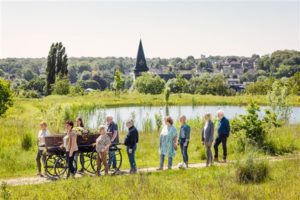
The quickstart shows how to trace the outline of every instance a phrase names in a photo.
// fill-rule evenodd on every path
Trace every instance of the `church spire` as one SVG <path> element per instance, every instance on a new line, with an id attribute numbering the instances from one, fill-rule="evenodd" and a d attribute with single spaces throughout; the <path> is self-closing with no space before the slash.
<path id="1" fill-rule="evenodd" d="M 136 77 L 140 76 L 142 72 L 146 72 L 150 69 L 148 69 L 144 53 L 142 42 L 141 38 L 140 41 L 138 49 L 137 57 L 136 62 L 136 66 L 134 72 Z"/>

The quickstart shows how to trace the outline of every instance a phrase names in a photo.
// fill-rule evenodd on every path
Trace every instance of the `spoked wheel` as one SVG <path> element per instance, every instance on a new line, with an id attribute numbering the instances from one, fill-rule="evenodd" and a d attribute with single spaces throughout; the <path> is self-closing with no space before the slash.
<path id="1" fill-rule="evenodd" d="M 55 164 L 57 158 L 59 158 L 55 155 L 49 155 L 48 157 L 47 155 L 45 166 L 45 171 L 48 177 L 54 178 L 56 176 L 55 169 Z"/>
<path id="2" fill-rule="evenodd" d="M 87 152 L 83 153 L 84 157 L 84 170 L 90 173 L 95 174 L 97 166 L 96 159 L 96 153 L 94 153 L 94 151 L 92 152 Z"/>
<path id="3" fill-rule="evenodd" d="M 64 176 L 67 171 L 68 167 L 67 162 L 65 158 L 66 157 L 58 157 L 56 160 L 54 168 L 56 176 L 60 177 Z"/>
<path id="4" fill-rule="evenodd" d="M 120 170 L 122 163 L 122 158 L 121 149 L 116 146 L 112 146 L 109 151 L 108 158 L 108 162 L 110 170 L 114 171 L 112 172 L 114 173 Z M 116 168 L 114 168 L 113 163 L 113 155 L 115 155 L 116 164 Z M 103 169 L 105 168 L 101 169 L 101 170 L 105 170 Z"/>

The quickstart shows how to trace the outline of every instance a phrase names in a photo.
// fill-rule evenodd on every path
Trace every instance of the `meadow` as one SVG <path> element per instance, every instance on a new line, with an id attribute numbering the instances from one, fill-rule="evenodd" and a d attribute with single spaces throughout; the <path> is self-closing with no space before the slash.
<path id="1" fill-rule="evenodd" d="M 13 107 L 9 109 L 5 115 L 0 118 L 0 178 L 28 176 L 35 175 L 37 170 L 35 161 L 36 151 L 36 139 L 39 128 L 39 122 L 43 120 L 47 121 L 49 128 L 52 133 L 62 133 L 65 119 L 75 119 L 79 110 L 84 110 L 88 111 L 100 107 L 107 107 L 137 105 L 165 105 L 164 95 L 145 95 L 137 93 L 123 93 L 116 97 L 113 92 L 97 92 L 82 96 L 57 96 L 53 95 L 40 99 L 25 99 L 15 98 Z M 252 101 L 254 101 L 261 105 L 267 104 L 265 96 L 242 96 L 226 97 L 207 95 L 198 95 L 182 94 L 174 95 L 172 94 L 168 105 L 245 105 Z M 137 158 L 138 167 L 153 167 L 158 166 L 159 162 L 158 148 L 159 144 L 159 131 L 150 132 L 140 132 L 140 141 L 138 145 Z M 272 142 L 278 148 L 278 152 L 287 153 L 291 153 L 299 149 L 300 145 L 299 141 L 300 125 L 287 125 L 273 131 L 269 138 Z M 191 135 L 193 142 L 190 143 L 189 152 L 191 163 L 204 162 L 205 156 L 204 148 L 201 144 L 200 131 L 202 127 L 201 122 L 196 120 L 190 120 L 189 123 L 193 129 Z M 229 160 L 236 159 L 244 155 L 239 148 L 239 138 L 233 134 L 230 138 L 229 143 Z M 32 144 L 28 150 L 24 150 L 22 146 L 25 137 L 29 137 Z M 123 148 L 123 160 L 122 169 L 129 169 L 127 157 Z M 300 98 L 293 95 L 290 99 L 291 105 L 300 105 Z M 179 151 L 174 162 L 175 165 L 182 160 Z M 121 142 L 125 136 L 125 132 L 120 132 Z M 264 156 L 263 151 L 260 156 Z"/>
<path id="2" fill-rule="evenodd" d="M 237 183 L 236 176 L 235 164 L 231 164 L 227 166 L 215 167 L 199 169 L 177 170 L 140 174 L 128 176 L 100 177 L 86 177 L 78 179 L 65 180 L 37 185 L 9 186 L 2 190 L 2 194 L 6 194 L 12 199 L 57 199 L 58 195 L 62 199 L 137 199 L 141 200 L 146 199 L 166 199 L 164 200 L 184 199 L 266 199 L 278 200 L 285 199 L 299 199 L 300 177 L 299 171 L 300 161 L 299 156 L 298 159 L 293 160 L 270 162 L 270 173 L 267 179 L 263 183 L 255 184 L 241 184 Z"/>

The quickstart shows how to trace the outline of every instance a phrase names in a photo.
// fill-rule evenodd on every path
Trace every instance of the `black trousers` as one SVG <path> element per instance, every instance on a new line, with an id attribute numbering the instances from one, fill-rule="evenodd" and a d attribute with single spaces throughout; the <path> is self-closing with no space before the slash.
<path id="1" fill-rule="evenodd" d="M 227 156 L 227 136 L 218 136 L 215 141 L 214 148 L 215 152 L 215 156 L 214 156 L 216 160 L 218 157 L 218 147 L 220 143 L 222 143 L 223 153 L 223 159 L 226 160 Z"/>
<path id="2" fill-rule="evenodd" d="M 69 152 L 66 152 L 66 159 L 68 164 L 69 172 L 74 175 L 75 173 L 74 160 L 75 154 L 78 152 L 73 152 L 72 156 L 70 156 Z"/>
<path id="3" fill-rule="evenodd" d="M 41 174 L 41 166 L 42 166 L 41 162 L 41 158 L 42 158 L 42 162 L 45 167 L 46 157 L 43 153 L 43 152 L 44 151 L 39 149 L 37 153 L 36 160 L 39 174 L 40 172 Z"/>

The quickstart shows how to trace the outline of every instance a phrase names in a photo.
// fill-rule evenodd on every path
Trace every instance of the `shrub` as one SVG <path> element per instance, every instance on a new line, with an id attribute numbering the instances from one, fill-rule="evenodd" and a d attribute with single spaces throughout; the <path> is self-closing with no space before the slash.
<path id="1" fill-rule="evenodd" d="M 157 131 L 159 131 L 161 129 L 162 125 L 162 116 L 160 112 L 159 114 L 155 114 L 155 120 Z"/>
<path id="2" fill-rule="evenodd" d="M 10 84 L 9 82 L 2 79 L 0 79 L 0 116 L 5 113 L 7 109 L 11 106 L 12 106 L 12 94 L 10 90 Z"/>
<path id="3" fill-rule="evenodd" d="M 237 181 L 240 183 L 246 183 L 244 184 L 251 183 L 259 183 L 264 181 L 269 175 L 269 166 L 267 162 L 262 160 L 255 160 L 251 157 L 248 157 L 246 161 L 238 163 L 237 165 L 236 174 Z"/>
<path id="4" fill-rule="evenodd" d="M 30 150 L 30 149 L 32 146 L 32 135 L 29 133 L 27 133 L 23 135 L 21 144 L 23 149 L 26 151 Z"/>
<path id="5" fill-rule="evenodd" d="M 143 73 L 142 76 L 138 77 L 135 82 L 135 86 L 137 90 L 139 93 L 152 94 L 160 94 L 163 92 L 165 85 L 165 81 L 158 76 L 147 73 Z"/>
<path id="6" fill-rule="evenodd" d="M 11 195 L 11 193 L 9 189 L 8 190 L 8 186 L 7 183 L 3 182 L 2 181 L 1 188 L 1 198 L 5 200 L 6 200 L 10 199 Z"/>
<path id="7" fill-rule="evenodd" d="M 73 96 L 78 96 L 79 95 L 83 96 L 84 94 L 84 90 L 81 86 L 76 84 L 76 85 L 70 87 L 70 94 Z"/>
<path id="8" fill-rule="evenodd" d="M 69 93 L 70 87 L 69 81 L 68 78 L 64 77 L 62 78 L 58 78 L 56 82 L 53 86 L 53 93 L 56 94 L 61 95 L 65 95 Z"/>

